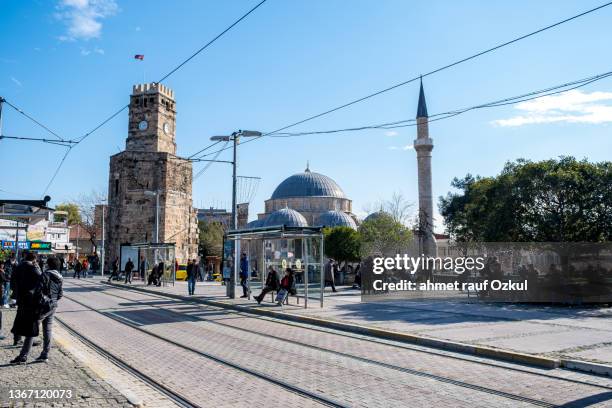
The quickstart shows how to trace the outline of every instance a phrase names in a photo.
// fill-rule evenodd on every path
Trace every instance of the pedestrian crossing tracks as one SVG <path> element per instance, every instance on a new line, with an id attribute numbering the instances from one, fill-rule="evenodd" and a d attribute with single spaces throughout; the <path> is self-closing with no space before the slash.
<path id="1" fill-rule="evenodd" d="M 251 406 L 258 403 L 267 406 L 402 407 L 409 406 L 472 407 L 573 406 L 568 404 L 589 400 L 596 406 L 612 406 L 612 380 L 557 369 L 550 370 L 491 360 L 270 318 L 243 313 L 133 290 L 104 285 L 94 281 L 68 282 L 65 291 L 65 300 L 56 314 L 61 323 L 90 346 L 105 354 L 108 359 L 146 380 L 148 384 L 169 396 L 179 406 Z"/>

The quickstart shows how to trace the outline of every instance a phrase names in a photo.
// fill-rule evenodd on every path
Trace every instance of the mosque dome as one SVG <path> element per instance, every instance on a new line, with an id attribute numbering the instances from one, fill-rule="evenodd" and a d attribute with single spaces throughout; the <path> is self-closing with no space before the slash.
<path id="1" fill-rule="evenodd" d="M 262 227 L 264 223 L 265 219 L 258 219 L 248 223 L 246 226 L 248 228 L 255 228 Z"/>
<path id="2" fill-rule="evenodd" d="M 391 214 L 390 214 L 382 209 L 378 211 L 370 214 L 364 219 L 364 223 L 366 221 L 371 221 L 382 218 L 392 218 Z"/>
<path id="3" fill-rule="evenodd" d="M 308 167 L 304 172 L 292 175 L 280 183 L 272 194 L 271 199 L 279 199 L 299 197 L 323 197 L 346 198 L 345 194 L 338 184 L 331 178 L 322 174 L 311 172 Z"/>
<path id="4" fill-rule="evenodd" d="M 268 227 L 269 226 L 276 226 L 281 225 L 293 227 L 304 227 L 308 226 L 306 218 L 298 212 L 292 209 L 288 208 L 284 208 L 274 212 L 267 216 L 262 226 Z"/>
<path id="5" fill-rule="evenodd" d="M 322 226 L 330 227 L 343 226 L 349 227 L 353 229 L 357 229 L 357 225 L 351 216 L 344 212 L 340 211 L 335 211 L 331 210 L 333 211 L 328 211 L 320 215 L 318 224 Z"/>

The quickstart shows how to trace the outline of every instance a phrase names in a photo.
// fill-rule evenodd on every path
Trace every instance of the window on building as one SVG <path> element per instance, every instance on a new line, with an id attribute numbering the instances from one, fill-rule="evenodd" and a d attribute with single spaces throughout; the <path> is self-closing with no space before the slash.
<path id="1" fill-rule="evenodd" d="M 115 179 L 115 196 L 117 196 L 119 192 L 119 179 Z"/>

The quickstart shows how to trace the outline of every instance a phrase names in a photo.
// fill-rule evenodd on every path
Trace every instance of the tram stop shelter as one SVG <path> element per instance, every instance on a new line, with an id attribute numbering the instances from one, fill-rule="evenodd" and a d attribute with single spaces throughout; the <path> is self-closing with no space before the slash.
<path id="1" fill-rule="evenodd" d="M 150 275 L 154 272 L 159 276 L 159 281 L 161 285 L 166 286 L 171 283 L 173 287 L 176 276 L 175 247 L 174 243 L 128 243 L 120 245 L 120 261 L 119 266 L 120 272 L 125 272 L 125 266 L 130 258 L 135 266 L 132 273 L 133 278 L 139 278 L 148 283 Z"/>
<path id="2" fill-rule="evenodd" d="M 237 254 L 246 253 L 249 263 L 249 274 L 248 285 L 250 289 L 249 296 L 259 293 L 265 284 L 269 267 L 272 266 L 279 273 L 279 280 L 283 277 L 287 268 L 291 268 L 294 272 L 296 295 L 288 297 L 295 298 L 298 304 L 302 303 L 304 308 L 308 307 L 309 301 L 318 302 L 323 308 L 324 280 L 324 239 L 321 227 L 296 227 L 281 225 L 228 231 L 225 237 L 226 243 L 235 242 Z M 224 264 L 232 261 L 230 250 L 228 256 L 224 256 Z M 239 268 L 233 267 L 234 279 Z"/>

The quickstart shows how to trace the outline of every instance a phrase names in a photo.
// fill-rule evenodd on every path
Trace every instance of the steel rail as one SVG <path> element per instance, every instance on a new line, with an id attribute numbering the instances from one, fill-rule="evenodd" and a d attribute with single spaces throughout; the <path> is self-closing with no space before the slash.
<path id="1" fill-rule="evenodd" d="M 341 403 L 326 397 L 318 393 L 312 392 L 273 377 L 261 372 L 244 367 L 223 358 L 198 350 L 144 329 L 120 317 L 108 313 L 104 313 L 67 295 L 65 290 L 64 295 L 67 299 L 101 315 L 118 322 L 140 332 L 144 333 L 152 337 L 211 360 L 215 362 L 235 369 L 274 384 L 294 393 L 328 406 L 340 408 L 347 408 L 347 405 Z"/>
<path id="2" fill-rule="evenodd" d="M 211 323 L 239 331 L 245 332 L 267 338 L 270 338 L 294 345 L 298 345 L 312 349 L 321 352 L 329 353 L 343 357 L 353 359 L 365 363 L 375 365 L 416 376 L 428 378 L 433 380 L 498 396 L 508 399 L 519 401 L 538 406 L 553 408 L 559 405 L 552 403 L 502 391 L 487 387 L 461 381 L 446 377 L 417 370 L 398 366 L 371 359 L 350 354 L 284 338 L 270 334 L 258 332 L 254 330 L 242 328 L 215 321 L 203 319 L 183 314 L 173 310 L 158 306 L 157 308 L 179 315 L 183 318 L 187 316 L 193 321 Z M 142 301 L 132 299 L 117 295 L 99 291 L 99 293 L 147 306 L 151 306 Z"/>
<path id="3" fill-rule="evenodd" d="M 164 385 L 158 382 L 149 376 L 125 362 L 118 357 L 99 346 L 91 340 L 80 333 L 55 314 L 55 319 L 59 322 L 61 326 L 80 341 L 111 362 L 123 370 L 135 376 L 153 388 L 169 398 L 179 406 L 187 408 L 203 408 L 202 406 L 192 402 Z"/>
<path id="4" fill-rule="evenodd" d="M 470 358 L 438 351 L 432 348 L 425 349 L 411 346 L 407 344 L 402 344 L 392 343 L 388 340 L 383 340 L 359 334 L 347 332 L 340 332 L 339 329 L 331 329 L 321 328 L 303 323 L 297 323 L 272 317 L 262 316 L 243 311 L 232 310 L 233 312 L 242 316 L 304 329 L 359 340 L 422 353 L 435 355 L 487 366 L 504 369 L 576 384 L 586 385 L 609 390 L 612 390 L 612 386 L 608 386 L 569 378 L 556 376 L 540 372 L 504 365 L 497 364 L 489 361 L 483 361 L 481 357 L 477 359 Z M 110 285 L 118 289 L 138 293 L 157 298 L 178 301 L 175 297 L 162 294 L 155 294 L 126 286 Z M 195 300 L 186 300 L 184 301 L 205 308 L 209 308 L 217 310 L 224 310 L 223 308 Z M 121 297 L 113 294 L 108 294 L 112 296 Z M 134 300 L 123 298 L 126 300 Z"/>

